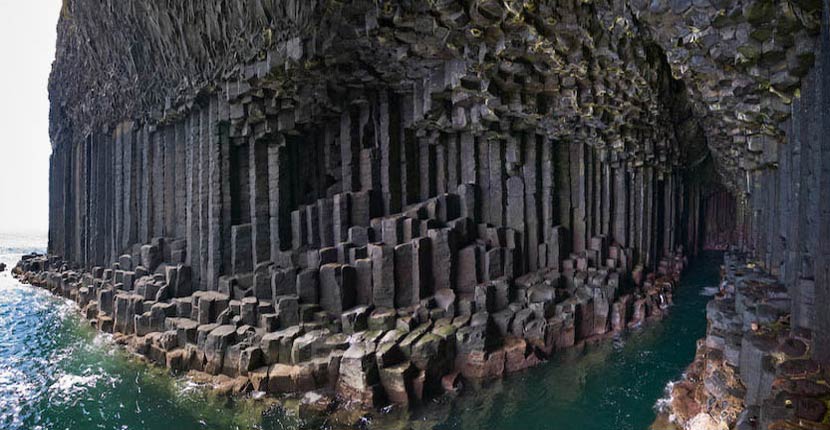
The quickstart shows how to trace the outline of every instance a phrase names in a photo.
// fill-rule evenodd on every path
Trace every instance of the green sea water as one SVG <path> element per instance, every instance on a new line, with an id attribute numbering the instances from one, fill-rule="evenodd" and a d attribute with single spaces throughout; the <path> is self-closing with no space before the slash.
<path id="1" fill-rule="evenodd" d="M 440 407 L 423 412 L 422 419 L 438 423 L 430 428 L 443 430 L 454 429 L 588 430 L 646 430 L 652 424 L 666 397 L 666 387 L 671 381 L 678 380 L 694 358 L 697 340 L 706 335 L 705 305 L 717 289 L 722 254 L 706 253 L 692 262 L 682 277 L 680 285 L 674 294 L 674 304 L 665 320 L 649 323 L 618 338 L 566 354 L 538 367 L 483 385 L 482 389 L 472 390 Z"/>
<path id="2" fill-rule="evenodd" d="M 183 378 L 173 378 L 165 370 L 147 365 L 114 345 L 108 336 L 96 332 L 80 317 L 79 310 L 72 302 L 55 297 L 44 290 L 19 284 L 8 271 L 0 274 L 0 429 L 8 430 L 109 429 L 248 429 L 263 425 L 264 419 L 269 421 L 269 428 L 281 428 L 292 421 L 263 414 L 266 409 L 265 403 L 246 400 L 234 401 L 213 396 L 205 390 Z M 40 238 L 0 236 L 0 261 L 12 267 L 23 253 L 42 250 Z"/>
<path id="3" fill-rule="evenodd" d="M 260 400 L 218 398 L 185 379 L 172 377 L 165 371 L 145 364 L 112 344 L 108 337 L 92 330 L 79 316 L 77 307 L 44 291 L 17 283 L 8 272 L 0 273 L 0 429 L 17 430 L 102 429 L 124 430 L 129 429 L 289 429 L 298 427 L 289 412 Z M 669 381 L 677 379 L 694 357 L 695 341 L 705 333 L 704 307 L 707 300 L 703 290 L 717 285 L 719 256 L 712 254 L 696 260 L 684 276 L 669 317 L 659 324 L 649 324 L 618 339 L 567 354 L 541 366 L 477 387 L 467 387 L 459 397 L 437 399 L 416 411 L 392 411 L 363 424 L 371 428 L 462 429 L 646 429 L 655 418 L 655 407 Z M 0 261 L 12 266 L 23 253 L 42 249 L 42 238 L 0 236 Z"/>

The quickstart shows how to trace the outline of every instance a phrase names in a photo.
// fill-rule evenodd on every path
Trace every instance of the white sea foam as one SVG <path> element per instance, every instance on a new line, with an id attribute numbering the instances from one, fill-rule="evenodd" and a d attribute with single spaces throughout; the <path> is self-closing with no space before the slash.
<path id="1" fill-rule="evenodd" d="M 663 414 L 668 417 L 669 422 L 675 422 L 676 418 L 672 408 L 673 397 L 672 395 L 674 386 L 676 382 L 675 381 L 671 381 L 667 383 L 665 388 L 663 397 L 659 398 L 656 402 L 654 406 L 655 411 L 659 414 Z M 680 378 L 685 378 L 685 373 L 684 375 Z"/>
<path id="2" fill-rule="evenodd" d="M 97 348 L 108 347 L 114 345 L 112 334 L 104 332 L 97 332 L 93 340 L 93 346 Z M 107 351 L 111 351 L 108 348 Z"/>
<path id="3" fill-rule="evenodd" d="M 80 392 L 95 385 L 100 378 L 100 375 L 83 375 L 65 374 L 61 376 L 51 385 L 50 390 L 54 395 L 69 394 L 75 394 Z"/>

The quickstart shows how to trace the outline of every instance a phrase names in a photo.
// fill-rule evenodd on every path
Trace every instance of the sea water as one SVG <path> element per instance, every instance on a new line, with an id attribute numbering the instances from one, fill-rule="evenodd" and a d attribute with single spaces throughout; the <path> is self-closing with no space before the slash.
<path id="1" fill-rule="evenodd" d="M 296 429 L 297 423 L 286 410 L 263 401 L 217 397 L 183 377 L 172 377 L 166 370 L 145 364 L 114 344 L 107 335 L 96 332 L 82 319 L 76 306 L 45 291 L 18 283 L 9 272 L 22 254 L 45 250 L 44 236 L 0 235 L 0 260 L 10 267 L 0 275 L 0 429 L 15 430 L 102 429 L 124 430 L 129 429 Z M 674 295 L 675 304 L 664 321 L 648 324 L 619 338 L 564 354 L 535 368 L 499 380 L 467 387 L 460 396 L 439 398 L 413 411 L 394 411 L 365 423 L 371 428 L 571 430 L 646 429 L 654 421 L 658 400 L 664 396 L 668 381 L 677 380 L 694 356 L 696 340 L 705 334 L 706 289 L 717 285 L 720 254 L 707 254 L 691 263 Z"/>
<path id="2" fill-rule="evenodd" d="M 45 236 L 0 235 L 0 261 L 9 265 L 8 270 L 0 274 L 0 429 L 8 430 L 165 429 L 247 429 L 262 426 L 263 416 L 268 417 L 270 425 L 287 424 L 282 417 L 269 417 L 266 403 L 241 399 L 236 401 L 210 395 L 208 391 L 182 378 L 171 377 L 166 370 L 146 364 L 113 343 L 107 335 L 95 331 L 80 316 L 79 310 L 73 302 L 56 297 L 42 289 L 20 284 L 10 275 L 10 270 L 23 254 L 35 251 L 44 252 Z"/>

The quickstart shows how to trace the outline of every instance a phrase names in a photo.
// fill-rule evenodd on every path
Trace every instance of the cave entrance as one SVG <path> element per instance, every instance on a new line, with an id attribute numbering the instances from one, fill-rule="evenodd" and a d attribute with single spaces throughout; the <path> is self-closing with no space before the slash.
<path id="1" fill-rule="evenodd" d="M 738 239 L 737 212 L 737 201 L 734 195 L 723 186 L 715 186 L 706 194 L 702 197 L 702 208 L 701 245 L 703 250 L 727 250 L 730 245 L 737 243 Z"/>

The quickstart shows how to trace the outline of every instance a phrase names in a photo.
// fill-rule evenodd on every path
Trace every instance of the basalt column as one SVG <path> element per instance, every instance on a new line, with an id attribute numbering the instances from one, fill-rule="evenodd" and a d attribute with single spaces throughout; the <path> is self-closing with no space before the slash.
<path id="1" fill-rule="evenodd" d="M 725 249 L 728 245 L 737 243 L 737 235 L 738 231 L 737 222 L 737 200 L 731 193 L 722 190 L 705 197 L 703 212 L 704 225 L 703 226 L 703 247 L 709 249 Z"/>

